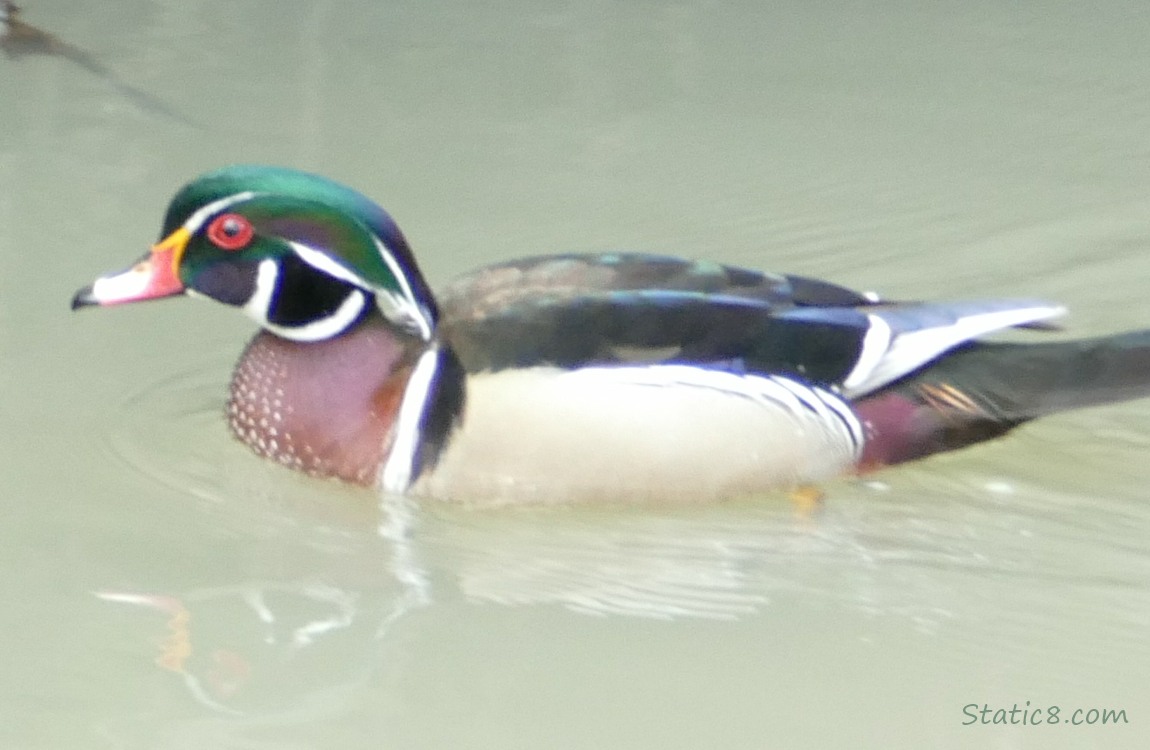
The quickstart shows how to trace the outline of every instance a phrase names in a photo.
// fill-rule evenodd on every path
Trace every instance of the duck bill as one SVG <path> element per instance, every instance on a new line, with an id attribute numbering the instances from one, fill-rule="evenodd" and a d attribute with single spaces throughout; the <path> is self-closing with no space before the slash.
<path id="1" fill-rule="evenodd" d="M 178 273 L 179 264 L 189 237 L 186 230 L 180 228 L 152 248 L 148 255 L 126 270 L 100 277 L 93 283 L 77 292 L 72 299 L 72 309 L 90 306 L 108 306 L 168 297 L 186 293 L 186 288 L 179 278 Z"/>

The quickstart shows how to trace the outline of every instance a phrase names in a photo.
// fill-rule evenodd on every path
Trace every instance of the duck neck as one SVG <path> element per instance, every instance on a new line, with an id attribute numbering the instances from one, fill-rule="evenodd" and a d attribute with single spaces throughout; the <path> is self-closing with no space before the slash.
<path id="1" fill-rule="evenodd" d="M 426 353 L 435 351 L 435 346 L 394 330 L 380 315 L 370 315 L 345 334 L 320 342 L 295 342 L 261 330 L 249 343 L 234 372 L 231 384 L 228 412 L 230 427 L 236 436 L 258 454 L 312 475 L 331 477 L 362 485 L 373 485 L 396 440 L 396 428 L 412 376 Z M 418 413 L 436 411 L 425 405 L 433 401 L 437 394 L 425 386 Z M 413 461 L 412 472 L 420 468 Z"/>

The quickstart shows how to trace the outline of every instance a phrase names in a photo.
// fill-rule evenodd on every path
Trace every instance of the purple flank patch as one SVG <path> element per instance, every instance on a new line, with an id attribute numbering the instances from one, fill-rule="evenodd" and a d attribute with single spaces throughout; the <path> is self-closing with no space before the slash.
<path id="1" fill-rule="evenodd" d="M 854 404 L 854 410 L 865 428 L 867 439 L 859 465 L 861 472 L 922 457 L 945 449 L 941 436 L 944 425 L 937 412 L 926 406 L 897 393 L 886 393 L 868 398 Z"/>

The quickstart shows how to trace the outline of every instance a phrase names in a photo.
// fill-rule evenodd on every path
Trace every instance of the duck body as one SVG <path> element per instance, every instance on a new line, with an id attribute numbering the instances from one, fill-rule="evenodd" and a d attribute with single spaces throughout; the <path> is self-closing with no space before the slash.
<path id="1" fill-rule="evenodd" d="M 492 276 L 510 279 L 505 264 L 457 280 L 443 295 L 439 342 L 429 347 L 416 337 L 398 336 L 381 315 L 371 315 L 343 335 L 316 342 L 297 342 L 263 331 L 252 340 L 233 373 L 228 412 L 233 432 L 259 454 L 306 472 L 433 498 L 452 498 L 474 503 L 563 503 L 620 499 L 692 502 L 820 481 L 850 469 L 865 438 L 849 407 L 829 390 L 717 360 L 705 366 L 684 363 L 662 332 L 653 345 L 636 326 L 621 325 L 614 337 L 583 330 L 589 323 L 551 296 L 551 312 L 526 325 L 521 314 L 494 313 L 489 299 L 522 292 L 522 277 L 508 290 L 493 282 Z M 620 256 L 563 256 L 533 261 L 532 285 L 561 268 L 568 277 L 576 265 L 586 272 Z M 433 375 L 425 406 L 440 406 L 442 417 L 421 413 L 401 425 L 400 411 L 404 396 L 424 388 L 414 382 L 421 360 Z M 672 261 L 651 256 L 625 256 L 635 267 Z M 584 303 L 587 294 L 569 286 L 566 292 Z M 403 443 L 411 424 L 420 438 Z M 475 288 L 483 288 L 489 302 L 481 302 Z"/>
<path id="2" fill-rule="evenodd" d="M 279 168 L 241 166 L 210 172 L 181 189 L 169 207 L 159 243 L 133 268 L 101 278 L 75 295 L 73 306 L 109 305 L 184 294 L 208 297 L 240 309 L 262 325 L 234 370 L 228 408 L 231 430 L 255 452 L 301 471 L 421 497 L 488 505 L 626 501 L 703 502 L 803 486 L 979 442 L 1051 411 L 1145 395 L 1150 388 L 1150 332 L 1136 332 L 1091 340 L 1014 344 L 982 342 L 983 335 L 1011 327 L 1045 327 L 1063 308 L 1034 299 L 900 304 L 817 280 L 660 256 L 623 253 L 541 256 L 490 266 L 461 277 L 433 297 L 398 227 L 384 211 L 359 193 L 315 175 Z"/>

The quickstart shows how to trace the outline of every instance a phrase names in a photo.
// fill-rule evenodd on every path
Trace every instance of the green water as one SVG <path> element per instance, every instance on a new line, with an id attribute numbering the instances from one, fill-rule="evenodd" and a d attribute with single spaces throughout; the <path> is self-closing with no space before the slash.
<path id="1" fill-rule="evenodd" d="M 1141 748 L 1150 711 L 1150 555 L 1150 402 L 1052 417 L 993 444 L 829 488 L 824 513 L 804 520 L 779 497 L 707 509 L 474 513 L 435 507 L 413 509 L 409 537 L 388 535 L 389 509 L 374 495 L 301 478 L 257 460 L 229 438 L 221 415 L 224 383 L 251 327 L 234 312 L 198 301 L 174 301 L 79 315 L 67 311 L 71 293 L 99 273 L 129 263 L 150 245 L 170 193 L 192 175 L 230 161 L 276 162 L 326 173 L 374 195 L 400 221 L 433 283 L 483 263 L 547 251 L 627 249 L 675 253 L 816 276 L 898 297 L 1023 295 L 1070 306 L 1069 328 L 1085 335 L 1149 324 L 1143 279 L 1150 277 L 1150 56 L 1143 10 L 1127 3 L 967 4 L 882 3 L 879 9 L 828 3 L 642 2 L 422 3 L 118 0 L 95 4 L 28 0 L 25 17 L 92 55 L 115 80 L 56 56 L 0 59 L 0 478 L 0 565 L 7 644 L 0 657 L 0 746 L 15 748 L 751 748 L 776 747 Z M 963 707 L 1027 708 L 1060 706 L 1060 726 L 970 724 Z M 1072 726 L 1075 708 L 1125 709 L 1128 725 Z"/>

